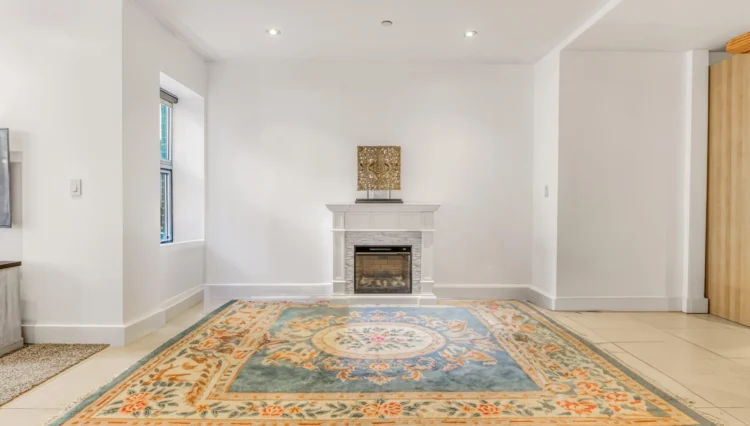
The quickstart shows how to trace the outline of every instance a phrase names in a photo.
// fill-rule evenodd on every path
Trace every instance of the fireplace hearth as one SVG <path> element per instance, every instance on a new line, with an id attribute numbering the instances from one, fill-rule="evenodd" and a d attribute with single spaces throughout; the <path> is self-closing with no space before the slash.
<path id="1" fill-rule="evenodd" d="M 354 246 L 354 293 L 403 294 L 412 294 L 411 246 Z"/>

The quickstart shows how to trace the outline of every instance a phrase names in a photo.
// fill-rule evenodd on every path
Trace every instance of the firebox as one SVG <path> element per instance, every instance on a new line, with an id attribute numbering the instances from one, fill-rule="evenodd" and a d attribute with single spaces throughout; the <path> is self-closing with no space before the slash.
<path id="1" fill-rule="evenodd" d="M 411 246 L 355 246 L 354 273 L 354 287 L 355 293 L 381 293 L 408 294 L 412 293 Z"/>

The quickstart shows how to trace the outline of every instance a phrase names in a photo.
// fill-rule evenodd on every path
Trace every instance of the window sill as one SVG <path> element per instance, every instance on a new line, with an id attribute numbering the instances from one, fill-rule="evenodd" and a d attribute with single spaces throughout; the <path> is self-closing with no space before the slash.
<path id="1" fill-rule="evenodd" d="M 195 248 L 203 248 L 205 245 L 205 240 L 192 240 L 188 241 L 181 241 L 177 242 L 161 243 L 160 245 L 162 249 L 173 251 L 171 250 L 178 251 L 187 250 Z"/>

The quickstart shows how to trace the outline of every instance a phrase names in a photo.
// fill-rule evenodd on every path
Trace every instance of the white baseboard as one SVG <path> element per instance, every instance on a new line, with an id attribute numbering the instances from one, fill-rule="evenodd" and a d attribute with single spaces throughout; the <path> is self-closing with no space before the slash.
<path id="1" fill-rule="evenodd" d="M 137 340 L 159 328 L 163 327 L 167 322 L 182 312 L 200 302 L 203 297 L 203 286 L 198 286 L 170 299 L 155 311 L 141 318 L 122 325 L 70 325 L 48 324 L 26 324 L 22 325 L 25 340 L 29 343 L 68 343 L 91 344 L 109 344 L 115 346 L 122 346 Z"/>
<path id="2" fill-rule="evenodd" d="M 555 297 L 544 291 L 534 286 L 528 286 L 527 292 L 527 296 L 526 300 L 536 305 L 544 308 L 550 310 L 555 310 Z"/>
<path id="3" fill-rule="evenodd" d="M 332 297 L 331 283 L 282 283 L 280 284 L 208 284 L 204 286 L 204 304 L 203 311 L 207 313 L 212 311 L 228 301 L 236 299 L 243 300 L 256 300 L 279 301 L 284 300 L 305 302 L 304 301 L 326 300 Z"/>
<path id="4" fill-rule="evenodd" d="M 125 336 L 124 325 L 99 325 L 77 324 L 70 325 L 52 324 L 22 324 L 24 340 L 28 343 L 57 343 L 80 344 L 107 344 L 115 346 L 123 346 L 125 343 Z"/>
<path id="5" fill-rule="evenodd" d="M 204 286 L 206 297 L 215 298 L 244 299 L 252 299 L 266 297 L 272 297 L 276 298 L 308 296 L 313 297 L 320 297 L 331 296 L 332 292 L 331 287 L 331 283 L 278 283 L 276 284 L 208 284 Z"/>
<path id="6" fill-rule="evenodd" d="M 436 285 L 434 289 L 436 295 L 441 299 L 476 300 L 508 299 L 523 300 L 528 301 L 546 309 L 554 309 L 555 298 L 540 289 L 529 285 L 519 284 L 470 284 L 466 285 L 458 284 L 445 284 L 441 285 Z"/>
<path id="7" fill-rule="evenodd" d="M 483 284 L 436 284 L 435 289 L 435 294 L 442 299 L 476 300 L 509 299 L 525 300 L 549 310 L 569 311 L 682 311 L 685 304 L 690 310 L 683 311 L 692 313 L 707 312 L 707 299 L 686 299 L 667 297 L 562 297 L 551 295 L 540 289 L 531 285 Z"/>
<path id="8" fill-rule="evenodd" d="M 435 284 L 434 289 L 435 295 L 440 299 L 467 300 L 515 299 L 522 300 L 527 300 L 528 296 L 528 285 L 501 284 Z"/>
<path id="9" fill-rule="evenodd" d="M 438 299 L 471 300 L 514 299 L 528 301 L 536 305 L 550 310 L 601 311 L 682 311 L 684 303 L 695 312 L 705 312 L 708 302 L 704 299 L 692 299 L 684 301 L 680 298 L 666 297 L 562 297 L 553 295 L 531 285 L 525 284 L 435 284 L 434 292 Z M 332 296 L 330 283 L 326 283 L 314 284 L 217 284 L 205 286 L 204 311 L 209 312 L 222 304 L 234 299 L 251 300 L 281 300 L 308 301 L 333 299 L 350 304 L 430 304 L 431 300 L 421 300 L 419 295 L 374 298 L 370 296 Z"/>
<path id="10" fill-rule="evenodd" d="M 162 304 L 162 308 L 165 310 L 166 316 L 166 321 L 169 322 L 177 316 L 188 309 L 203 301 L 204 295 L 204 285 L 199 285 L 170 299 L 166 302 Z"/>
<path id="11" fill-rule="evenodd" d="M 330 298 L 332 303 L 350 305 L 435 305 L 437 302 L 437 298 L 431 295 L 407 294 L 402 295 L 392 294 L 373 294 L 369 295 L 361 294 L 354 294 L 352 295 L 335 295 Z"/>
<path id="12" fill-rule="evenodd" d="M 284 284 L 211 284 L 205 286 L 204 305 L 204 312 L 208 313 L 230 300 L 281 301 L 310 302 L 322 300 L 330 300 L 334 303 L 370 305 L 376 304 L 413 305 L 430 305 L 436 303 L 436 297 L 428 295 L 333 295 L 331 283 L 286 283 Z"/>
<path id="13" fill-rule="evenodd" d="M 681 301 L 681 308 L 682 312 L 689 313 L 709 313 L 709 300 L 706 298 L 702 298 L 692 299 L 683 298 Z"/>
<path id="14" fill-rule="evenodd" d="M 682 298 L 658 297 L 556 297 L 554 304 L 554 310 L 559 311 L 681 311 Z"/>
<path id="15" fill-rule="evenodd" d="M 203 284 L 190 289 L 171 298 L 166 301 L 154 312 L 139 319 L 126 324 L 124 328 L 124 344 L 129 344 L 164 326 L 169 321 L 191 307 L 201 302 L 204 296 Z"/>
<path id="16" fill-rule="evenodd" d="M 208 284 L 204 285 L 203 306 L 203 312 L 207 313 L 232 300 L 257 300 L 278 301 L 287 300 L 299 302 L 306 302 L 330 299 L 332 292 L 330 283 L 303 283 L 295 284 Z"/>
<path id="17" fill-rule="evenodd" d="M 164 309 L 160 309 L 139 319 L 132 321 L 123 327 L 124 338 L 123 336 L 124 345 L 131 343 L 143 337 L 157 329 L 163 327 L 166 323 L 166 312 Z"/>

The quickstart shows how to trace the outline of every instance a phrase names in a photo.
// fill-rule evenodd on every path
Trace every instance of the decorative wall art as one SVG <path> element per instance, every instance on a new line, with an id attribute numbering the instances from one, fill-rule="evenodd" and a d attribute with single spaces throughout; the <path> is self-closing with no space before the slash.
<path id="1" fill-rule="evenodd" d="M 10 172 L 9 129 L 0 129 L 0 227 L 11 227 Z"/>
<path id="2" fill-rule="evenodd" d="M 358 168 L 357 191 L 367 191 L 367 198 L 355 200 L 359 203 L 366 202 L 381 202 L 402 203 L 401 199 L 391 199 L 391 190 L 401 190 L 401 146 L 357 146 L 357 164 Z"/>

